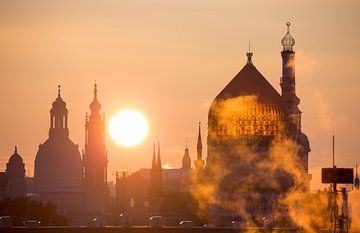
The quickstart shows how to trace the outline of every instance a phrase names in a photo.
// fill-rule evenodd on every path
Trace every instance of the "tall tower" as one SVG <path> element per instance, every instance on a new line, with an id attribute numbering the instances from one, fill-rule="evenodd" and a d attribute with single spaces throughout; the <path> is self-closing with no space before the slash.
<path id="1" fill-rule="evenodd" d="M 358 174 L 358 165 L 356 161 L 356 169 L 355 167 L 356 171 L 356 175 L 354 181 L 354 185 L 355 189 L 359 189 L 360 187 L 360 182 Z"/>
<path id="2" fill-rule="evenodd" d="M 101 106 L 97 98 L 97 86 L 95 83 L 94 88 L 94 95 L 92 103 L 90 105 L 91 113 L 89 117 L 90 118 L 86 117 L 85 128 L 85 151 L 83 155 L 83 167 L 84 183 L 87 188 L 91 190 L 101 191 L 107 190 L 107 152 L 105 146 L 105 139 L 104 141 L 105 133 L 105 117 L 100 117 L 100 112 Z"/>
<path id="3" fill-rule="evenodd" d="M 10 157 L 9 161 L 6 165 L 6 172 L 8 176 L 11 183 L 11 198 L 23 197 L 26 195 L 25 174 L 25 165 L 23 162 L 23 160 L 17 151 L 17 147 L 15 145 L 15 150 L 13 155 Z"/>
<path id="4" fill-rule="evenodd" d="M 158 140 L 158 147 L 157 164 L 157 177 L 158 187 L 158 191 L 161 192 L 162 190 L 162 175 L 163 171 L 162 170 L 162 166 L 160 152 L 160 143 Z"/>
<path id="5" fill-rule="evenodd" d="M 186 141 L 186 146 L 184 155 L 182 159 L 182 167 L 181 169 L 185 172 L 187 172 L 191 170 L 191 160 L 190 156 L 187 142 Z"/>
<path id="6" fill-rule="evenodd" d="M 295 86 L 295 52 L 293 51 L 293 47 L 295 43 L 295 39 L 291 36 L 289 31 L 290 23 L 291 22 L 287 22 L 287 32 L 281 41 L 281 43 L 283 46 L 283 51 L 281 52 L 282 60 L 282 67 L 281 88 L 284 105 L 288 118 L 287 120 L 288 124 L 288 130 L 291 136 L 295 139 L 297 139 L 300 133 L 301 125 L 301 112 L 298 107 L 300 100 L 296 95 Z"/>
<path id="7" fill-rule="evenodd" d="M 194 162 L 195 166 L 197 172 L 201 172 L 204 168 L 205 163 L 203 159 L 202 158 L 202 147 L 201 130 L 201 122 L 199 122 L 198 136 L 197 145 L 197 158 Z"/>

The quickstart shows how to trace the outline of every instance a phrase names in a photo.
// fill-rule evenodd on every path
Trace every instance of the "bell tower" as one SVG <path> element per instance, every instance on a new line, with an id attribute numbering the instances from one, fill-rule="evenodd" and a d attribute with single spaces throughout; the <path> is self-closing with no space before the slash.
<path id="1" fill-rule="evenodd" d="M 90 105 L 91 113 L 89 118 L 86 113 L 85 128 L 85 150 L 83 153 L 83 175 L 84 183 L 87 188 L 91 190 L 107 190 L 107 152 L 105 146 L 105 116 L 100 117 L 100 112 L 101 106 L 97 98 L 97 83 L 94 86 L 94 95 L 92 103 Z"/>

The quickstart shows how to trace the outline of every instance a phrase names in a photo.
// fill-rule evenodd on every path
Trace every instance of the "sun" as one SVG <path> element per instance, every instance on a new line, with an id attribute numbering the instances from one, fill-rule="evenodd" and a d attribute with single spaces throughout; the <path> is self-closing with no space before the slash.
<path id="1" fill-rule="evenodd" d="M 136 111 L 128 109 L 129 110 L 124 110 L 119 112 L 112 117 L 109 123 L 108 129 L 111 137 L 116 143 L 126 147 L 130 147 L 135 146 L 141 143 L 145 139 L 149 131 L 147 119 L 140 113 Z"/>

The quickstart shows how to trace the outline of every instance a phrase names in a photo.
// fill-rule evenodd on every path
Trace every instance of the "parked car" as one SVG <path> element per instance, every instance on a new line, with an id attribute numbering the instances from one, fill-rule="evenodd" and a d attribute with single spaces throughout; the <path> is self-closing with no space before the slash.
<path id="1" fill-rule="evenodd" d="M 159 228 L 163 227 L 163 223 L 162 216 L 153 216 L 149 218 L 149 224 L 150 228 Z"/>
<path id="2" fill-rule="evenodd" d="M 131 228 L 132 226 L 132 220 L 130 216 L 126 214 L 120 214 L 119 217 L 119 225 L 124 228 Z"/>
<path id="3" fill-rule="evenodd" d="M 41 222 L 37 220 L 26 220 L 25 222 L 24 220 L 24 225 L 28 228 L 35 228 L 39 226 Z"/>
<path id="4" fill-rule="evenodd" d="M 189 220 L 183 220 L 185 221 L 181 221 L 179 224 L 181 228 L 192 228 L 193 226 L 193 222 Z"/>
<path id="5" fill-rule="evenodd" d="M 9 216 L 1 216 L 0 219 L 0 228 L 10 228 L 12 225 L 12 218 Z"/>

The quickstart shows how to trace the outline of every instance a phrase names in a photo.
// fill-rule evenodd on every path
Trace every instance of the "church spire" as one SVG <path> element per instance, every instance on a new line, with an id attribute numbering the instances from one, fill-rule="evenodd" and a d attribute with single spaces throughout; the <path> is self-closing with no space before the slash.
<path id="1" fill-rule="evenodd" d="M 97 85 L 95 81 L 94 85 L 94 89 L 93 91 L 94 95 L 92 103 L 90 104 L 90 108 L 92 112 L 92 114 L 97 115 L 99 115 L 101 107 L 100 103 L 98 102 L 97 95 Z"/>
<path id="2" fill-rule="evenodd" d="M 205 163 L 205 162 L 202 158 L 202 147 L 201 130 L 201 122 L 199 122 L 198 134 L 197 147 L 197 159 L 194 161 L 196 170 L 199 172 L 203 170 Z"/>
<path id="3" fill-rule="evenodd" d="M 247 58 L 247 64 L 252 64 L 252 57 L 253 53 L 251 51 L 251 41 L 249 41 L 249 50 L 246 54 Z"/>
<path id="4" fill-rule="evenodd" d="M 293 48 L 292 48 L 295 44 L 295 39 L 291 36 L 290 31 L 290 24 L 291 26 L 290 22 L 287 22 L 286 24 L 287 28 L 287 32 L 286 34 L 281 41 L 281 43 L 283 46 L 283 51 L 293 51 Z"/>

